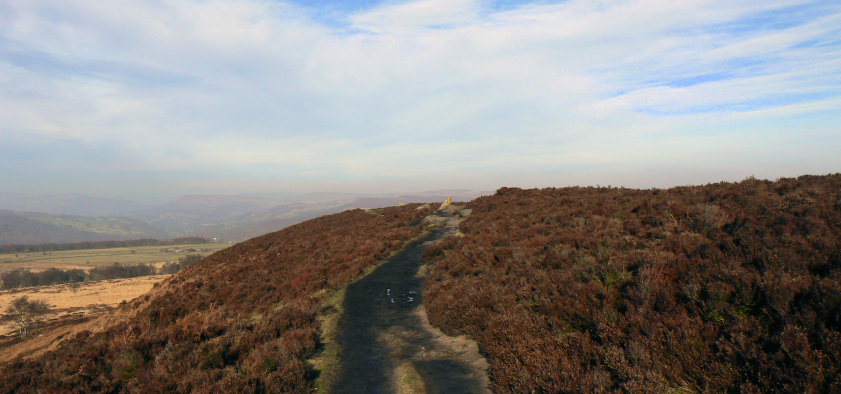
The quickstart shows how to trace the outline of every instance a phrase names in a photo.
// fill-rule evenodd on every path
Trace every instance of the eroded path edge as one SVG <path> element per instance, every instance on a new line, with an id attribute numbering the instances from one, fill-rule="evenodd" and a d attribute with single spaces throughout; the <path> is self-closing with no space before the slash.
<path id="1" fill-rule="evenodd" d="M 335 365 L 321 365 L 321 371 L 332 376 L 319 385 L 318 392 L 351 393 L 436 393 L 451 392 L 474 393 L 488 392 L 487 362 L 480 354 L 475 343 L 463 337 L 449 337 L 430 325 L 422 305 L 422 286 L 424 278 L 420 256 L 425 248 L 451 235 L 457 235 L 458 223 L 471 212 L 459 206 L 442 204 L 441 209 L 423 219 L 428 231 L 368 274 L 326 300 L 326 309 L 333 309 L 333 318 L 326 319 L 323 323 L 332 325 L 334 343 L 325 359 L 335 359 Z"/>

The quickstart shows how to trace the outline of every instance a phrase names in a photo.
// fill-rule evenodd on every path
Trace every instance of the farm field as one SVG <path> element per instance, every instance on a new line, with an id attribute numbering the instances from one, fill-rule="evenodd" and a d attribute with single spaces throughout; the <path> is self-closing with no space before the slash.
<path id="1" fill-rule="evenodd" d="M 7 321 L 0 323 L 0 363 L 7 362 L 24 351 L 29 357 L 50 348 L 59 339 L 80 330 L 89 328 L 100 315 L 107 313 L 123 301 L 129 301 L 149 291 L 157 283 L 170 276 L 168 275 L 154 275 L 134 278 L 97 281 L 79 283 L 75 289 L 69 284 L 52 285 L 0 291 L 0 305 L 9 305 L 13 299 L 25 296 L 32 300 L 40 300 L 47 303 L 49 310 L 37 330 L 33 332 L 34 337 L 22 342 L 17 338 L 16 326 Z M 5 307 L 0 312 L 5 314 Z"/>
<path id="2" fill-rule="evenodd" d="M 64 251 L 27 253 L 16 253 L 0 254 L 0 272 L 13 270 L 21 268 L 36 271 L 50 268 L 67 269 L 89 269 L 101 266 L 106 266 L 118 263 L 126 265 L 137 264 L 154 264 L 161 265 L 167 262 L 174 261 L 189 254 L 198 254 L 206 256 L 231 246 L 227 244 L 210 243 L 198 245 L 152 246 Z M 196 248 L 199 252 L 174 252 L 174 250 L 186 250 Z"/>
<path id="3" fill-rule="evenodd" d="M 42 213 L 26 213 L 25 215 L 30 218 L 45 223 L 52 224 L 58 226 L 74 228 L 78 230 L 101 234 L 106 234 L 129 238 L 160 237 L 160 232 L 151 228 L 149 225 L 139 220 L 126 217 L 92 217 L 68 215 L 54 215 Z"/>

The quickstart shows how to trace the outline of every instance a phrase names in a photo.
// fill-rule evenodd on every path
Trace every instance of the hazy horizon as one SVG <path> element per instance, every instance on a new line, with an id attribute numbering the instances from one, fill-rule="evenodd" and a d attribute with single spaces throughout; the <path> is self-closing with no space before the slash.
<path id="1" fill-rule="evenodd" d="M 841 5 L 818 1 L 708 2 L 627 1 L 612 2 L 427 0 L 411 1 L 275 1 L 263 0 L 66 2 L 51 0 L 0 3 L 0 193 L 80 194 L 137 201 L 163 201 L 183 195 L 299 192 L 393 193 L 448 189 L 495 190 L 500 187 L 551 187 L 600 185 L 651 188 L 741 180 L 750 176 L 764 179 L 841 172 Z"/>
<path id="2" fill-rule="evenodd" d="M 182 200 L 193 200 L 205 198 L 232 198 L 276 200 L 280 201 L 286 199 L 291 202 L 298 201 L 302 198 L 321 196 L 332 201 L 342 197 L 348 199 L 379 198 L 410 196 L 435 196 L 456 198 L 471 195 L 485 195 L 492 194 L 497 190 L 442 189 L 440 190 L 417 190 L 397 192 L 365 193 L 339 192 L 300 192 L 230 193 L 208 194 L 188 193 L 166 197 L 151 199 L 108 197 L 110 196 L 82 193 L 39 193 L 17 192 L 0 192 L 0 210 L 21 210 L 14 207 L 15 203 L 26 202 L 26 198 L 45 199 L 55 198 L 59 201 L 63 198 L 70 198 L 77 197 L 81 201 L 111 200 L 115 202 L 127 202 L 150 206 L 176 203 Z M 38 210 L 26 209 L 25 211 L 36 212 Z"/>

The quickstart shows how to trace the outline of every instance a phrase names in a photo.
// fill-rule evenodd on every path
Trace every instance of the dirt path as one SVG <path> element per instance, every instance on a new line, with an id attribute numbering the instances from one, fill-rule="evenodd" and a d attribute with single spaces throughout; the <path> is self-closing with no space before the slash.
<path id="1" fill-rule="evenodd" d="M 427 246 L 457 231 L 457 225 L 461 217 L 468 215 L 469 211 L 452 206 L 428 217 L 427 221 L 437 226 L 427 236 L 413 242 L 371 273 L 347 288 L 343 305 L 344 311 L 338 325 L 337 341 L 341 348 L 339 356 L 342 369 L 332 391 L 339 393 L 390 393 L 394 392 L 461 393 L 488 393 L 487 363 L 479 353 L 476 344 L 462 338 L 447 337 L 429 324 L 422 306 L 421 288 L 424 278 L 419 272 L 421 266 L 420 255 Z"/>

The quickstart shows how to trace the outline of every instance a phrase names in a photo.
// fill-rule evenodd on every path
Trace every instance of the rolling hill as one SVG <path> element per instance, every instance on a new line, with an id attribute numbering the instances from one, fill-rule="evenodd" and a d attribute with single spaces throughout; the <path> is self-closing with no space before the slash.
<path id="1" fill-rule="evenodd" d="M 375 195 L 344 193 L 267 193 L 232 195 L 186 195 L 166 203 L 149 205 L 122 200 L 94 197 L 81 194 L 47 195 L 36 195 L 17 193 L 0 193 L 0 210 L 3 214 L 0 219 L 3 231 L 0 235 L 0 244 L 96 241 L 147 238 L 163 239 L 187 237 L 200 237 L 228 242 L 238 242 L 278 230 L 307 220 L 356 208 L 373 208 L 404 203 L 441 201 L 448 196 L 461 200 L 469 200 L 488 192 L 464 190 L 442 190 L 437 191 Z M 24 220 L 31 219 L 46 224 L 42 225 Z"/>
<path id="2" fill-rule="evenodd" d="M 469 200 L 486 193 L 466 190 L 451 190 L 452 194 L 442 194 L 449 191 L 398 194 L 373 197 L 359 194 L 339 193 L 213 195 L 199 195 L 185 196 L 168 203 L 151 207 L 132 216 L 158 228 L 164 229 L 170 236 L 198 236 L 208 238 L 221 238 L 228 241 L 238 242 L 287 227 L 307 220 L 356 208 L 372 208 L 395 205 L 403 203 L 442 201 L 447 196 Z"/>
<path id="3" fill-rule="evenodd" d="M 463 236 L 427 249 L 426 261 L 434 267 L 423 292 L 430 321 L 450 334 L 465 334 L 478 341 L 489 362 L 492 385 L 497 392 L 840 392 L 841 384 L 841 174 L 769 181 L 754 180 L 661 190 L 637 190 L 606 188 L 572 188 L 536 190 L 500 189 L 494 196 L 482 197 L 467 205 L 474 211 L 460 226 Z"/>
<path id="4" fill-rule="evenodd" d="M 89 217 L 110 216 L 125 216 L 144 208 L 144 204 L 123 200 L 90 196 L 82 194 L 62 194 L 40 195 L 21 193 L 0 193 L 0 209 L 5 209 L 13 211 L 32 212 L 40 212 L 55 215 L 85 216 Z"/>
<path id="5" fill-rule="evenodd" d="M 166 238 L 165 234 L 143 222 L 135 219 L 124 217 L 89 217 L 26 212 L 0 211 L 0 245 L 19 244 L 64 243 L 88 241 L 121 240 L 148 238 Z"/>
<path id="6" fill-rule="evenodd" d="M 497 392 L 841 392 L 841 174 L 769 181 L 748 179 L 741 182 L 645 190 L 588 187 L 532 190 L 504 188 L 468 203 L 459 233 L 425 249 L 423 256 L 428 274 L 420 296 L 431 323 L 450 335 L 463 334 L 477 341 L 488 362 L 490 387 Z M 242 243 L 205 258 L 120 309 L 97 329 L 66 340 L 55 351 L 35 358 L 17 360 L 0 368 L 0 391 L 89 391 L 310 392 L 321 370 L 310 360 L 323 349 L 320 315 L 330 312 L 321 302 L 424 232 L 421 218 L 433 212 L 416 204 L 368 211 L 353 210 L 317 218 Z"/>
<path id="7" fill-rule="evenodd" d="M 327 292 L 341 287 L 422 232 L 417 220 L 429 211 L 416 210 L 418 204 L 370 212 L 354 210 L 319 218 L 244 242 L 212 255 L 171 277 L 146 295 L 126 304 L 98 332 L 85 332 L 62 343 L 57 350 L 32 360 L 18 359 L 2 369 L 0 392 L 47 391 L 225 392 L 246 391 L 275 392 L 306 391 L 312 387 L 313 369 L 306 361 L 318 348 L 319 299 Z"/>

